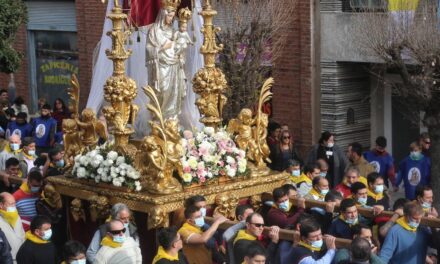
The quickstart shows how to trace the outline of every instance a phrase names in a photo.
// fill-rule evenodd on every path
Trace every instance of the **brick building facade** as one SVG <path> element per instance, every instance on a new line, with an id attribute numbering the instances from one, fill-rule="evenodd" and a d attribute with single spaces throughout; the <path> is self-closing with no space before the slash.
<path id="1" fill-rule="evenodd" d="M 314 16 L 314 5 L 317 0 L 298 0 L 294 15 L 291 19 L 288 29 L 284 34 L 288 35 L 288 43 L 283 54 L 275 64 L 273 74 L 276 82 L 273 91 L 273 120 L 288 124 L 303 153 L 305 153 L 308 148 L 316 139 L 319 135 L 320 130 L 319 99 L 319 63 L 315 63 L 315 58 L 319 58 L 319 45 L 316 46 L 314 31 L 315 25 L 319 25 Z M 105 11 L 105 5 L 98 1 L 75 0 L 77 49 L 78 55 L 79 80 L 81 87 L 81 97 L 80 101 L 82 108 L 86 104 L 91 82 L 93 62 L 93 53 L 101 37 Z M 25 55 L 23 62 L 19 70 L 15 75 L 15 83 L 18 95 L 24 96 L 26 103 L 32 99 L 31 92 L 32 88 L 29 79 L 28 40 L 27 35 L 28 27 L 23 25 L 17 35 L 15 47 Z M 0 87 L 7 87 L 9 80 L 8 76 L 0 74 Z"/>

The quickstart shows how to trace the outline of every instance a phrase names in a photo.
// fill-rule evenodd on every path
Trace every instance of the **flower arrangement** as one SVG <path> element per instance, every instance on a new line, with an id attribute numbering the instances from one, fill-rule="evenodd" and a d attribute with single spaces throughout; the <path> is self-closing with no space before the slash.
<path id="1" fill-rule="evenodd" d="M 119 154 L 111 148 L 111 144 L 106 144 L 96 147 L 95 149 L 84 154 L 75 156 L 75 163 L 72 171 L 72 175 L 80 179 L 93 179 L 97 183 L 102 182 L 111 184 L 118 187 L 125 186 L 133 190 L 140 191 L 142 188 L 139 180 L 140 178 L 140 173 L 132 166 L 132 162 L 129 158 Z"/>
<path id="2" fill-rule="evenodd" d="M 240 176 L 244 176 L 248 174 L 246 155 L 245 151 L 238 149 L 230 136 L 223 128 L 216 132 L 213 127 L 206 127 L 201 131 L 195 131 L 194 133 L 188 130 L 183 132 L 182 146 L 184 150 L 184 154 L 181 160 L 183 168 L 183 174 L 182 176 L 184 184 L 189 185 L 193 183 L 205 183 L 221 176 L 226 176 L 232 178 Z"/>

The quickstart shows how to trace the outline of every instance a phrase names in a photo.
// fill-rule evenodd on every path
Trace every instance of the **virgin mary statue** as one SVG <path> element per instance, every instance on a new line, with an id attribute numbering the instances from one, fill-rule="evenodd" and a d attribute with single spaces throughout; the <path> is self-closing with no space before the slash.
<path id="1" fill-rule="evenodd" d="M 176 14 L 176 6 L 172 4 L 167 5 L 163 5 L 155 22 L 151 27 L 148 33 L 146 47 L 146 64 L 148 71 L 148 84 L 155 89 L 162 111 L 164 118 L 177 118 L 181 111 L 182 101 L 186 94 L 186 83 L 185 76 L 179 73 L 182 66 L 178 53 L 175 48 L 175 41 L 173 38 L 175 31 L 173 27 L 173 20 Z M 169 3 L 174 1 L 162 1 L 162 3 Z"/>

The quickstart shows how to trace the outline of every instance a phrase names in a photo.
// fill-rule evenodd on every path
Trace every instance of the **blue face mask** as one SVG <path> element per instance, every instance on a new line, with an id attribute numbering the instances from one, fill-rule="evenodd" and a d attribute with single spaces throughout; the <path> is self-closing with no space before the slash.
<path id="1" fill-rule="evenodd" d="M 329 189 L 322 189 L 324 190 L 320 190 L 322 196 L 323 194 L 325 196 L 329 191 Z"/>
<path id="2" fill-rule="evenodd" d="M 50 240 L 50 239 L 52 235 L 52 231 L 53 230 L 49 229 L 45 231 L 43 236 L 42 239 L 46 241 Z"/>
<path id="3" fill-rule="evenodd" d="M 36 154 L 35 155 L 35 150 L 28 150 L 28 154 L 31 156 L 35 156 Z"/>
<path id="4" fill-rule="evenodd" d="M 205 224 L 204 217 L 201 216 L 201 217 L 195 219 L 195 225 L 199 227 L 203 227 Z"/>
<path id="5" fill-rule="evenodd" d="M 411 228 L 418 228 L 419 224 L 420 223 L 410 220 L 409 219 L 408 224 Z"/>
<path id="6" fill-rule="evenodd" d="M 62 159 L 55 162 L 55 164 L 56 166 L 60 168 L 64 167 L 64 160 Z"/>
<path id="7" fill-rule="evenodd" d="M 281 203 L 280 203 L 278 207 L 282 210 L 286 212 L 288 211 L 289 207 L 289 200 L 287 200 L 285 201 Z"/>
<path id="8" fill-rule="evenodd" d="M 315 248 L 322 248 L 323 244 L 323 240 L 321 238 L 320 240 L 314 241 L 311 242 L 310 245 Z"/>
<path id="9" fill-rule="evenodd" d="M 75 260 L 69 263 L 72 264 L 86 264 L 86 259 L 78 259 L 80 260 Z"/>
<path id="10" fill-rule="evenodd" d="M 369 198 L 365 197 L 361 197 L 357 199 L 358 203 L 362 205 L 366 205 L 367 203 L 367 199 Z"/>
<path id="11" fill-rule="evenodd" d="M 426 209 L 430 209 L 432 207 L 431 203 L 425 202 L 423 200 L 422 207 Z"/>
<path id="12" fill-rule="evenodd" d="M 320 172 L 320 177 L 326 177 L 326 174 L 328 173 L 324 172 Z"/>
<path id="13" fill-rule="evenodd" d="M 299 177 L 300 175 L 300 170 L 292 170 L 291 173 L 292 176 Z"/>
<path id="14" fill-rule="evenodd" d="M 202 212 L 202 217 L 205 217 L 206 215 L 206 208 L 202 208 L 204 207 L 200 208 L 201 214 Z"/>
<path id="15" fill-rule="evenodd" d="M 16 151 L 19 150 L 20 146 L 21 145 L 16 143 L 12 143 L 11 142 L 10 147 L 12 151 Z"/>
<path id="16" fill-rule="evenodd" d="M 384 189 L 384 185 L 376 185 L 375 188 L 375 190 L 374 190 L 376 194 L 383 193 Z"/>
<path id="17" fill-rule="evenodd" d="M 39 192 L 40 188 L 38 185 L 37 187 L 31 186 L 30 189 L 32 193 L 36 193 Z"/>
<path id="18" fill-rule="evenodd" d="M 114 235 L 112 239 L 113 241 L 114 242 L 119 243 L 121 244 L 125 242 L 125 235 Z"/>
<path id="19" fill-rule="evenodd" d="M 274 203 L 273 201 L 266 201 L 263 203 L 267 206 L 268 206 L 272 207 Z"/>
<path id="20" fill-rule="evenodd" d="M 358 221 L 358 219 L 356 218 L 352 219 L 345 219 L 345 222 L 350 225 L 353 225 L 357 223 Z"/>
<path id="21" fill-rule="evenodd" d="M 129 227 L 129 223 L 124 223 L 124 227 L 127 231 Z"/>
<path id="22" fill-rule="evenodd" d="M 410 154 L 410 158 L 413 160 L 420 160 L 423 156 L 424 155 L 420 153 L 422 152 L 414 151 L 412 151 Z"/>

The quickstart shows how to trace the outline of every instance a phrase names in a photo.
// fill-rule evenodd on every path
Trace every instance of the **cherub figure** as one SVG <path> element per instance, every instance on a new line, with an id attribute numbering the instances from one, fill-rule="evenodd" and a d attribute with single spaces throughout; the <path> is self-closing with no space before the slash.
<path id="1" fill-rule="evenodd" d="M 246 151 L 248 159 L 255 160 L 255 153 L 257 149 L 256 143 L 253 137 L 252 129 L 252 125 L 253 125 L 255 121 L 252 117 L 252 112 L 249 108 L 245 108 L 240 111 L 237 119 L 231 119 L 228 125 L 228 133 L 236 134 L 235 141 L 240 149 Z"/>
<path id="2" fill-rule="evenodd" d="M 267 138 L 268 115 L 264 113 L 259 113 L 261 114 L 260 119 L 260 124 L 257 128 L 257 126 L 253 127 L 253 137 L 258 143 L 259 150 L 263 156 L 263 160 L 265 160 L 270 163 L 272 161 L 269 159 L 270 151 L 269 146 L 268 146 L 266 138 Z"/>
<path id="3" fill-rule="evenodd" d="M 80 199 L 76 198 L 72 200 L 70 208 L 71 213 L 73 218 L 75 222 L 78 222 L 79 220 L 83 220 L 84 223 L 86 220 L 85 212 L 82 205 L 82 201 Z"/>
<path id="4" fill-rule="evenodd" d="M 179 178 L 183 175 L 182 165 L 180 159 L 184 153 L 183 148 L 181 144 L 181 138 L 178 129 L 178 121 L 175 119 L 169 119 L 165 121 L 165 132 L 167 139 L 166 145 L 167 155 L 167 169 L 171 175 L 176 168 Z"/>
<path id="5" fill-rule="evenodd" d="M 91 149 L 96 146 L 98 142 L 100 136 L 105 142 L 107 139 L 107 135 L 105 130 L 105 126 L 98 120 L 97 120 L 95 112 L 91 108 L 87 108 L 82 111 L 81 118 L 82 116 L 82 121 L 75 117 L 75 121 L 82 132 L 81 136 L 81 140 L 85 147 Z"/>
<path id="6" fill-rule="evenodd" d="M 73 160 L 75 156 L 79 154 L 83 151 L 83 147 L 81 141 L 80 134 L 78 130 L 77 122 L 73 119 L 64 119 L 62 124 L 63 134 L 63 141 L 65 152 L 64 158 L 65 158 L 66 163 L 66 167 L 68 167 L 73 164 Z"/>

